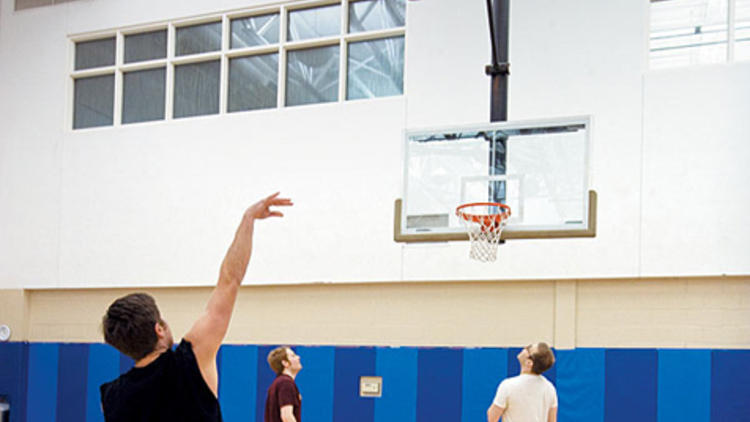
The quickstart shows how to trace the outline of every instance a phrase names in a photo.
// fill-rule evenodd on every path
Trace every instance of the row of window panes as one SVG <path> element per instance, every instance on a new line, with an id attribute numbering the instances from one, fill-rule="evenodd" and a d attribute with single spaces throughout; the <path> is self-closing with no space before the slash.
<path id="1" fill-rule="evenodd" d="M 161 59 L 165 64 L 148 64 L 151 68 L 143 70 L 122 71 L 122 111 L 121 120 L 123 124 L 165 119 L 167 74 L 167 29 L 124 35 L 123 60 L 125 64 Z M 371 39 L 347 43 L 347 99 L 370 98 L 403 94 L 404 36 L 375 36 Z M 327 46 L 289 50 L 287 55 L 284 105 L 289 106 L 338 101 L 340 47 L 337 43 Z M 279 61 L 278 52 L 229 58 L 227 112 L 273 108 L 277 106 Z M 221 67 L 219 58 L 174 65 L 173 90 L 173 117 L 178 118 L 219 113 Z M 103 75 L 75 77 L 73 129 L 112 125 L 114 112 L 114 72 Z M 405 0 L 363 0 L 349 3 L 349 33 L 404 27 Z M 296 41 L 339 34 L 341 4 L 289 11 L 287 39 Z M 277 44 L 280 38 L 279 13 L 230 19 L 230 45 L 232 49 Z M 221 51 L 221 21 L 175 28 L 175 56 L 180 56 Z M 75 43 L 75 71 L 115 66 L 115 37 Z"/>
<path id="2" fill-rule="evenodd" d="M 349 3 L 349 24 L 348 33 L 354 33 L 403 27 L 405 23 L 405 0 L 366 0 Z M 340 4 L 289 11 L 286 41 L 298 41 L 324 37 L 341 35 L 340 26 Z M 274 44 L 279 43 L 280 37 L 279 13 L 230 19 L 230 48 L 234 49 Z M 210 22 L 201 24 L 175 28 L 175 56 L 180 56 L 221 51 L 222 22 Z M 167 29 L 153 31 L 128 35 L 124 35 L 124 64 L 150 60 L 167 58 Z M 81 70 L 115 65 L 115 36 L 103 39 L 76 43 L 75 70 Z"/>
<path id="3" fill-rule="evenodd" d="M 650 8 L 651 21 L 650 26 L 650 68 L 662 68 L 724 62 L 727 60 L 729 37 L 728 27 L 730 1 L 734 4 L 734 60 L 750 59 L 750 0 L 652 0 Z"/>

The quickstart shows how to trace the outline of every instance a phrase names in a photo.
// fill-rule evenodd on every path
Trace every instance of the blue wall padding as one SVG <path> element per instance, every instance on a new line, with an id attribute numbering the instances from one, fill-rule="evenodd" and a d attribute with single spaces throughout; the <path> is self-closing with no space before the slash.
<path id="1" fill-rule="evenodd" d="M 56 420 L 57 389 L 58 373 L 59 345 L 55 343 L 32 343 L 29 347 L 27 403 L 27 421 L 32 422 L 50 422 Z"/>
<path id="2" fill-rule="evenodd" d="M 515 376 L 520 374 L 520 363 L 518 362 L 517 355 L 521 352 L 522 348 L 513 347 L 508 349 L 507 370 L 507 376 Z"/>
<path id="3" fill-rule="evenodd" d="M 334 386 L 334 422 L 345 422 L 349 421 L 370 422 L 374 421 L 374 398 L 368 397 L 360 397 L 359 392 L 360 376 L 375 376 L 375 349 L 371 347 L 337 347 L 335 351 Z"/>
<path id="4" fill-rule="evenodd" d="M 577 422 L 581 421 L 600 422 L 604 421 L 605 379 L 605 349 L 593 349 L 557 350 L 556 356 L 558 405 L 558 422 Z"/>
<path id="5" fill-rule="evenodd" d="M 248 422 L 254 420 L 255 414 L 257 383 L 257 370 L 258 350 L 257 346 L 231 345 L 226 345 L 220 348 L 219 389 L 219 399 L 222 411 L 223 421 L 228 422 Z"/>
<path id="6" fill-rule="evenodd" d="M 446 421 L 457 421 L 461 420 L 463 368 L 463 349 L 432 348 L 418 349 L 417 416 L 417 422 Z"/>
<path id="7" fill-rule="evenodd" d="M 491 404 L 499 384 L 507 375 L 508 349 L 487 348 L 477 349 L 464 349 L 463 358 L 462 403 L 462 410 L 461 421 L 465 422 L 486 420 L 486 411 Z"/>
<path id="8" fill-rule="evenodd" d="M 303 368 L 296 380 L 303 398 L 303 419 L 307 422 L 353 421 L 362 422 L 482 421 L 500 380 L 518 374 L 518 363 L 515 357 L 521 349 L 461 348 L 368 347 L 302 346 L 294 348 L 301 357 Z M 556 380 L 559 403 L 558 422 L 615 422 L 624 421 L 669 422 L 677 420 L 750 422 L 750 350 L 630 349 L 581 349 L 557 350 L 555 371 L 543 375 Z M 11 422 L 51 422 L 60 421 L 101 422 L 99 385 L 113 379 L 132 366 L 132 360 L 103 344 L 28 343 L 0 343 L 0 394 L 11 399 Z M 266 391 L 275 376 L 266 363 L 266 355 L 276 346 L 226 345 L 220 349 L 217 363 L 220 377 L 220 400 L 225 421 L 262 422 Z M 359 377 L 365 375 L 383 376 L 383 395 L 379 398 L 359 398 Z"/>
<path id="9" fill-rule="evenodd" d="M 750 350 L 714 350 L 712 354 L 711 393 L 711 421 L 719 421 L 746 422 L 750 421 Z"/>
<path id="10" fill-rule="evenodd" d="M 102 383 L 111 381 L 119 376 L 120 353 L 111 346 L 104 344 L 90 344 L 88 354 L 88 364 L 86 384 L 86 422 L 103 422 L 104 420 L 101 408 L 101 399 L 99 387 Z"/>
<path id="11" fill-rule="evenodd" d="M 708 422 L 710 418 L 710 410 L 711 354 L 710 350 L 671 350 L 665 349 L 658 351 L 658 418 L 659 422 L 676 421 L 685 421 Z"/>
<path id="12" fill-rule="evenodd" d="M 267 390 L 277 375 L 271 370 L 267 362 L 268 353 L 277 346 L 273 346 L 265 345 L 263 346 L 258 346 L 258 350 L 256 372 L 257 376 L 255 421 L 260 422 L 264 420 L 265 401 Z M 304 403 L 303 405 L 303 412 L 304 410 Z"/>
<path id="13" fill-rule="evenodd" d="M 331 346 L 324 346 L 320 347 L 294 347 L 295 352 L 300 356 L 303 368 L 296 378 L 296 382 L 302 396 L 302 419 L 306 422 L 329 422 L 333 420 L 334 393 L 334 380 L 335 348 Z M 262 418 L 256 422 L 263 422 Z"/>
<path id="14" fill-rule="evenodd" d="M 56 403 L 56 418 L 58 422 L 75 421 L 84 421 L 86 417 L 86 410 L 85 401 L 81 399 L 86 397 L 86 387 L 88 368 L 88 357 L 89 349 L 88 344 L 76 344 L 64 343 L 59 345 L 57 398 Z"/>
<path id="15" fill-rule="evenodd" d="M 27 375 L 28 351 L 28 343 L 10 342 L 12 343 L 0 343 L 0 395 L 4 395 L 8 401 L 11 407 L 10 422 L 22 422 L 26 420 Z"/>
<path id="16" fill-rule="evenodd" d="M 122 374 L 128 372 L 134 365 L 134 360 L 126 355 L 120 353 L 119 366 L 119 370 L 121 375 Z"/>
<path id="17" fill-rule="evenodd" d="M 382 377 L 383 382 L 382 389 L 382 396 L 375 400 L 374 417 L 374 422 L 390 422 L 394 421 L 407 422 L 416 422 L 417 382 L 417 348 L 388 348 L 382 347 L 376 349 L 376 374 Z"/>
<path id="18" fill-rule="evenodd" d="M 657 365 L 658 357 L 656 349 L 610 349 L 605 352 L 605 402 L 604 413 L 606 422 L 613 422 L 638 420 L 640 422 L 657 422 Z"/>
<path id="19" fill-rule="evenodd" d="M 552 384 L 556 386 L 557 384 L 557 376 L 558 366 L 556 361 L 553 366 L 543 373 L 543 376 L 549 380 Z M 553 351 L 555 355 L 556 360 L 558 359 L 557 352 L 557 351 L 553 349 Z"/>

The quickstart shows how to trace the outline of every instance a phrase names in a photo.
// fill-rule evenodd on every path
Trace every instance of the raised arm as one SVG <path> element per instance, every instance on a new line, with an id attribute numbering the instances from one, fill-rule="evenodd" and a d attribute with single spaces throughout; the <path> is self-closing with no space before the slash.
<path id="1" fill-rule="evenodd" d="M 222 263 L 218 282 L 210 296 L 205 310 L 183 338 L 191 343 L 202 374 L 205 381 L 216 395 L 218 391 L 218 375 L 216 369 L 216 355 L 227 331 L 240 285 L 244 277 L 251 254 L 252 248 L 252 240 L 255 221 L 273 216 L 278 217 L 284 216 L 281 212 L 269 209 L 274 206 L 292 206 L 291 200 L 286 198 L 278 198 L 278 192 L 254 204 L 247 209 L 237 230 L 233 241 Z"/>

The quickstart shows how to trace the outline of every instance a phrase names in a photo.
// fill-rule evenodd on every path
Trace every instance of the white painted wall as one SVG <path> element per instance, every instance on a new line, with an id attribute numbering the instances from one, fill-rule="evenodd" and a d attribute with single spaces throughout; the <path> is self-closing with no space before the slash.
<path id="1" fill-rule="evenodd" d="M 310 106 L 79 131 L 69 131 L 69 34 L 175 19 L 251 6 L 261 1 L 83 1 L 13 12 L 13 0 L 0 0 L 0 288 L 211 284 L 244 206 L 261 196 L 279 189 L 296 201 L 284 220 L 258 223 L 255 252 L 246 283 L 365 281 L 626 277 L 665 275 L 749 274 L 750 268 L 746 211 L 750 195 L 744 182 L 750 173 L 743 165 L 750 154 L 750 88 L 748 63 L 651 73 L 645 71 L 647 3 L 624 0 L 571 2 L 534 0 L 512 2 L 510 119 L 525 119 L 592 114 L 594 119 L 591 183 L 599 194 L 598 233 L 595 239 L 519 240 L 503 245 L 498 263 L 480 264 L 468 261 L 468 244 L 401 245 L 393 242 L 393 200 L 401 195 L 403 128 L 484 122 L 489 118 L 489 81 L 482 68 L 490 61 L 485 1 L 429 0 L 408 3 L 405 97 Z M 687 207 L 697 197 L 706 207 Z M 709 214 L 694 221 L 697 210 Z"/>

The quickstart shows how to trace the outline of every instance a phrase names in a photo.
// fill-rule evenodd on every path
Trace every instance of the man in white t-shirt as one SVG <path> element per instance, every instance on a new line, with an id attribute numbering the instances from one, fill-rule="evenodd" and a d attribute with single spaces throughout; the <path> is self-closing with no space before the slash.
<path id="1" fill-rule="evenodd" d="M 556 391 L 553 384 L 540 374 L 552 367 L 555 361 L 554 355 L 546 343 L 541 342 L 525 347 L 517 356 L 521 369 L 520 375 L 503 380 L 498 387 L 495 397 L 487 412 L 487 422 L 498 422 L 502 416 L 504 422 L 556 422 L 558 404 Z"/>

